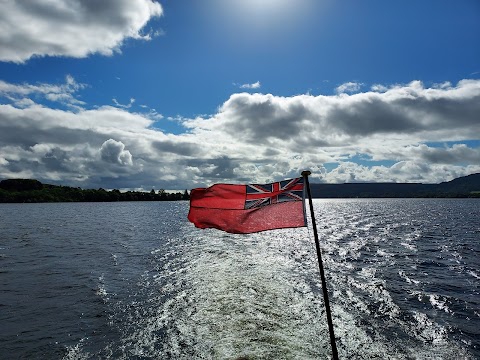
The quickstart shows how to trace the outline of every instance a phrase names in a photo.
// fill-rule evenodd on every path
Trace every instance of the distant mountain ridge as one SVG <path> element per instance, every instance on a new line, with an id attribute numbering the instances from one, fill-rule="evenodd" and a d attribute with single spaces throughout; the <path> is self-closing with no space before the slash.
<path id="1" fill-rule="evenodd" d="M 447 198 L 480 197 L 480 172 L 438 184 L 406 183 L 359 183 L 327 184 L 311 183 L 311 187 L 312 197 L 317 198 L 409 198 L 426 197 Z"/>

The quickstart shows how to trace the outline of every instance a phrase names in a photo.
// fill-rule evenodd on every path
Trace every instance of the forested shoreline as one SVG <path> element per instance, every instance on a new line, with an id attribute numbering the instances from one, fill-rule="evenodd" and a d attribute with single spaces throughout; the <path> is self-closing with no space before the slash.
<path id="1" fill-rule="evenodd" d="M 8 179 L 0 181 L 0 203 L 29 203 L 52 202 L 104 202 L 127 201 L 166 201 L 189 200 L 189 191 L 171 193 L 163 190 L 139 191 L 127 191 L 123 192 L 117 189 L 109 190 L 101 189 L 83 189 L 79 187 L 74 187 L 44 184 L 37 180 L 31 179 Z M 311 190 L 313 198 L 480 198 L 480 173 L 454 179 L 448 182 L 437 184 L 405 183 L 361 183 L 327 184 L 311 183 Z"/>
<path id="2" fill-rule="evenodd" d="M 29 179 L 9 179 L 0 181 L 0 203 L 33 203 L 56 202 L 105 202 L 128 201 L 167 201 L 188 200 L 189 196 L 188 191 L 172 193 L 162 190 L 145 192 L 139 191 L 130 191 L 122 192 L 116 189 L 110 190 L 100 189 L 83 189 L 78 187 L 60 186 L 56 185 L 44 184 L 37 180 Z"/>

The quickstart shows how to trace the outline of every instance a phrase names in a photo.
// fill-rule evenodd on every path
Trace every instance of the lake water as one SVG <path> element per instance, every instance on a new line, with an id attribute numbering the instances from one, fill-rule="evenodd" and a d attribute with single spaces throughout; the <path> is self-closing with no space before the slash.
<path id="1" fill-rule="evenodd" d="M 115 203 L 0 204 L 0 359 L 329 359 L 330 347 L 312 228 L 278 230 L 248 235 L 233 235 L 214 230 L 199 230 L 187 221 L 188 202 L 135 202 Z M 341 359 L 480 359 L 480 201 L 473 199 L 315 199 L 314 204 L 322 249 L 338 350 Z"/>

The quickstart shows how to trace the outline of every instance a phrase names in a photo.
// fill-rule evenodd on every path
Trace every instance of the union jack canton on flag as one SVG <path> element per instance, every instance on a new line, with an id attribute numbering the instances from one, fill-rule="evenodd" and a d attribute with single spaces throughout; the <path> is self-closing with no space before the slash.
<path id="1" fill-rule="evenodd" d="M 246 192 L 245 209 L 249 209 L 283 202 L 294 201 L 303 201 L 304 196 L 303 193 L 303 178 L 295 178 L 297 179 L 285 180 L 278 182 L 260 185 L 258 184 L 252 184 L 246 185 Z"/>

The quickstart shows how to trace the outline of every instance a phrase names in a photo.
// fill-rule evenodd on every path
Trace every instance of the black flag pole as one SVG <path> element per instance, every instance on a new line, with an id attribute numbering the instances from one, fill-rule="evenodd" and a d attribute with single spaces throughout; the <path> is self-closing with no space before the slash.
<path id="1" fill-rule="evenodd" d="M 309 201 L 312 225 L 314 234 L 317 255 L 321 279 L 324 300 L 329 331 L 330 337 L 330 341 L 332 349 L 332 357 L 334 360 L 338 360 L 338 354 L 336 346 L 334 331 L 330 307 L 324 269 L 322 259 L 321 252 L 315 218 L 314 215 L 313 205 L 308 177 L 312 173 L 307 170 L 301 173 L 304 179 L 305 184 Z"/>

